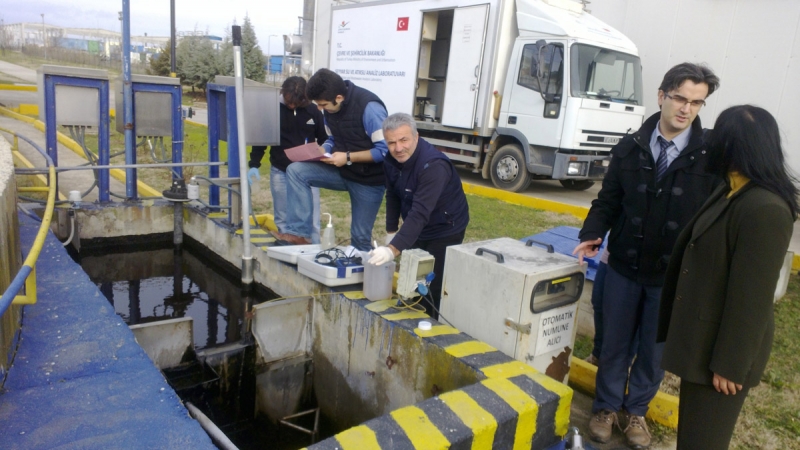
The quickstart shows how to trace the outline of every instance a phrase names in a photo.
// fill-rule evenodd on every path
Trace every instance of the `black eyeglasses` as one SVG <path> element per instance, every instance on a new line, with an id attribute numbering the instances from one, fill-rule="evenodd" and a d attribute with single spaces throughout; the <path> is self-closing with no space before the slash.
<path id="1" fill-rule="evenodd" d="M 665 96 L 678 104 L 682 107 L 688 103 L 693 107 L 699 108 L 706 105 L 706 101 L 701 99 L 695 100 L 690 100 L 680 95 L 672 95 L 665 93 Z"/>

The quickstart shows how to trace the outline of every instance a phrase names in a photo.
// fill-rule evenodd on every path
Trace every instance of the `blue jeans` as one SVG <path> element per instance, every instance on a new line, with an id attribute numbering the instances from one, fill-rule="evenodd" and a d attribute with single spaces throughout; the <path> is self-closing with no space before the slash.
<path id="1" fill-rule="evenodd" d="M 664 371 L 660 368 L 664 343 L 656 343 L 661 287 L 642 285 L 621 275 L 609 266 L 607 270 L 603 300 L 603 341 L 596 381 L 596 397 L 592 407 L 593 414 L 604 409 L 616 412 L 624 409 L 635 415 L 644 416 L 648 408 L 648 404 L 654 397 L 664 376 Z M 631 367 L 631 357 L 634 353 L 637 357 Z M 638 342 L 635 338 L 638 330 Z"/>
<path id="2" fill-rule="evenodd" d="M 270 188 L 273 200 L 274 220 L 276 226 L 279 232 L 286 233 L 287 207 L 287 190 L 286 173 L 272 166 L 270 170 Z M 320 194 L 318 188 L 312 188 L 313 208 L 312 227 L 311 242 L 315 244 L 320 244 Z"/>
<path id="3" fill-rule="evenodd" d="M 600 262 L 596 271 L 593 287 L 591 301 L 593 312 L 595 331 L 592 355 L 599 360 L 602 352 L 604 327 L 603 324 L 603 306 L 605 286 L 605 280 L 608 269 L 608 264 Z M 636 354 L 636 350 L 638 346 L 638 329 L 631 346 L 629 356 L 631 362 Z"/>
<path id="4" fill-rule="evenodd" d="M 311 235 L 312 207 L 312 199 L 311 188 L 315 187 L 348 192 L 351 200 L 351 245 L 362 251 L 369 251 L 372 247 L 372 228 L 384 197 L 385 188 L 383 185 L 373 186 L 363 184 L 342 178 L 337 167 L 319 162 L 302 162 L 289 165 L 286 172 L 288 184 L 288 200 L 286 233 L 307 238 Z"/>
<path id="5" fill-rule="evenodd" d="M 593 314 L 595 331 L 592 355 L 599 360 L 602 348 L 603 338 L 603 314 L 602 305 L 606 274 L 608 266 L 607 263 L 600 262 L 597 268 L 593 284 L 591 302 L 593 309 Z"/>

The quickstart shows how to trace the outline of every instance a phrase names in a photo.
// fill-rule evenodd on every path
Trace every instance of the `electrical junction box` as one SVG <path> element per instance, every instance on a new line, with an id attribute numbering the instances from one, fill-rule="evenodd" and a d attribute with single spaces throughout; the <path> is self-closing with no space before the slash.
<path id="1" fill-rule="evenodd" d="M 61 126 L 85 126 L 96 127 L 100 124 L 99 113 L 99 90 L 95 88 L 55 84 L 55 93 L 56 125 Z M 39 116 L 41 121 L 46 122 L 45 113 L 45 76 L 57 76 L 73 78 L 77 80 L 83 79 L 98 80 L 109 80 L 107 71 L 103 70 L 47 65 L 42 65 L 37 70 L 37 81 Z"/>
<path id="2" fill-rule="evenodd" d="M 244 79 L 244 100 L 245 146 L 262 145 L 280 145 L 280 115 L 279 110 L 280 88 L 271 86 L 251 80 Z M 222 102 L 218 112 L 220 129 L 220 140 L 227 141 L 227 120 L 225 102 Z M 216 76 L 213 83 L 224 86 L 235 86 L 236 77 L 224 76 Z"/>
<path id="3" fill-rule="evenodd" d="M 447 247 L 440 312 L 443 319 L 460 330 L 535 368 L 560 382 L 567 382 L 574 345 L 578 304 L 584 285 L 585 267 L 579 266 L 576 258 L 554 253 L 510 238 L 488 240 Z"/>
<path id="4" fill-rule="evenodd" d="M 419 282 L 424 282 L 426 275 L 434 271 L 435 258 L 427 252 L 421 249 L 410 249 L 402 251 L 396 293 L 403 298 L 412 298 L 420 295 L 415 291 Z"/>
<path id="5" fill-rule="evenodd" d="M 147 136 L 172 137 L 172 95 L 167 92 L 134 92 L 134 120 L 137 137 Z M 114 81 L 116 116 L 116 131 L 124 134 L 123 80 L 121 76 Z M 173 86 L 180 86 L 180 78 L 132 74 L 131 78 L 132 84 L 149 84 Z M 178 96 L 183 95 L 178 88 Z"/>

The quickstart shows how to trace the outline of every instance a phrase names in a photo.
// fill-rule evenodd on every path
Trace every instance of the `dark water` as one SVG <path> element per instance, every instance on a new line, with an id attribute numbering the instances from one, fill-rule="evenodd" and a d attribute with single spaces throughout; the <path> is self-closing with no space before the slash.
<path id="1" fill-rule="evenodd" d="M 261 286 L 254 286 L 246 291 L 242 290 L 239 268 L 233 266 L 190 239 L 176 250 L 169 236 L 158 238 L 151 237 L 84 243 L 79 256 L 72 250 L 71 254 L 128 325 L 192 316 L 195 348 L 199 355 L 214 354 L 176 368 L 164 370 L 164 374 L 183 401 L 191 402 L 205 413 L 240 449 L 267 449 L 286 450 L 304 448 L 312 443 L 308 435 L 284 426 L 280 426 L 255 413 L 255 350 L 248 329 L 247 313 L 253 305 L 279 297 L 275 293 Z M 320 439 L 335 434 L 324 415 L 320 420 Z M 306 428 L 313 428 L 313 415 L 292 421 Z M 313 408 L 316 403 L 312 396 L 303 408 Z"/>
<path id="2" fill-rule="evenodd" d="M 179 249 L 175 249 L 171 242 L 158 242 L 147 246 L 139 245 L 112 248 L 113 253 L 97 254 L 97 250 L 81 256 L 79 261 L 84 270 L 114 307 L 116 312 L 130 325 L 175 318 L 192 317 L 195 345 L 198 350 L 241 341 L 244 334 L 245 312 L 249 306 L 278 297 L 274 293 L 258 286 L 253 292 L 243 293 L 240 279 L 228 272 L 236 270 L 226 262 L 222 265 L 211 255 L 186 243 Z"/>

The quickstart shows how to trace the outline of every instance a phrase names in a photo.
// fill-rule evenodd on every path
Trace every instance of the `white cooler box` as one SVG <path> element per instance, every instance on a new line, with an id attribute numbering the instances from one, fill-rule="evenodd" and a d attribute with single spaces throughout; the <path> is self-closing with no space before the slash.
<path id="1" fill-rule="evenodd" d="M 575 337 L 578 303 L 584 284 L 585 268 L 578 265 L 576 258 L 558 254 L 507 237 L 447 247 L 440 312 L 444 319 L 460 330 L 491 345 L 506 354 L 529 365 L 559 381 L 567 383 Z"/>

